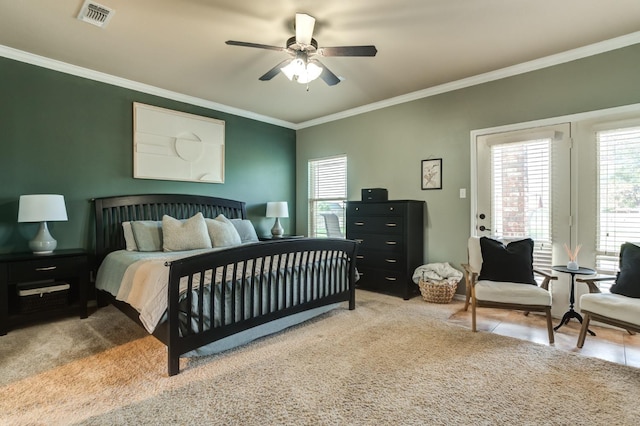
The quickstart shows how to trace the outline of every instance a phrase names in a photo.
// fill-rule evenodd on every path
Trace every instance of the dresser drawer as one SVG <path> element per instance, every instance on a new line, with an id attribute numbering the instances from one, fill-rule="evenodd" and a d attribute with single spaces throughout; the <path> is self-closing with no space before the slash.
<path id="1" fill-rule="evenodd" d="M 382 250 L 389 253 L 404 253 L 404 239 L 402 234 L 370 234 L 355 232 L 349 237 L 359 243 L 359 251 L 363 250 L 374 249 Z"/>
<path id="2" fill-rule="evenodd" d="M 390 217 L 375 216 L 355 217 L 348 217 L 347 230 L 351 235 L 362 233 L 385 233 L 402 234 L 404 231 L 404 223 L 403 218 L 394 216 Z"/>
<path id="3" fill-rule="evenodd" d="M 355 203 L 351 202 L 347 204 L 347 216 L 352 216 L 386 215 L 403 215 L 406 210 L 406 205 L 401 203 Z"/>
<path id="4" fill-rule="evenodd" d="M 30 260 L 18 262 L 14 262 L 8 265 L 8 282 L 25 281 L 35 281 L 56 278 L 63 278 L 69 276 L 77 276 L 81 273 L 81 269 L 86 267 L 86 260 L 84 255 L 80 257 L 54 258 L 49 259 L 47 258 Z"/>
<path id="5" fill-rule="evenodd" d="M 356 257 L 356 266 L 363 265 L 361 266 L 380 268 L 391 270 L 401 270 L 405 269 L 405 263 L 403 255 L 400 253 L 394 253 L 377 250 L 359 250 Z"/>
<path id="6" fill-rule="evenodd" d="M 368 287 L 387 290 L 393 293 L 402 291 L 405 286 L 406 288 L 406 277 L 404 273 L 397 271 L 392 271 L 373 268 L 368 268 L 358 268 L 358 272 L 360 273 L 360 278 L 356 285 L 363 287 Z"/>

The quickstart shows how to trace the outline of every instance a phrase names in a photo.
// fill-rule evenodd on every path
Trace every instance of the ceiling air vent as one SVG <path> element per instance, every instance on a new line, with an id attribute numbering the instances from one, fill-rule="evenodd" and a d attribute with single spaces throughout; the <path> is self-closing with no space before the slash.
<path id="1" fill-rule="evenodd" d="M 106 7 L 90 0 L 86 0 L 83 5 L 78 15 L 78 19 L 102 28 L 106 26 L 111 18 L 116 13 L 113 9 Z"/>

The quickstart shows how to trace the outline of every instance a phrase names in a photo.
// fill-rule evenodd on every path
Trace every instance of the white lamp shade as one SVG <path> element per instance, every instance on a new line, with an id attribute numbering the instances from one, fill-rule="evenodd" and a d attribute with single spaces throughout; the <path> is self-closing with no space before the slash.
<path id="1" fill-rule="evenodd" d="M 288 214 L 288 203 L 285 201 L 280 201 L 278 202 L 268 202 L 266 209 L 266 217 L 285 218 L 289 217 Z"/>
<path id="2" fill-rule="evenodd" d="M 18 222 L 33 222 L 56 221 L 68 221 L 65 203 L 63 195 L 47 194 L 35 194 L 31 195 L 20 195 L 18 217 Z"/>

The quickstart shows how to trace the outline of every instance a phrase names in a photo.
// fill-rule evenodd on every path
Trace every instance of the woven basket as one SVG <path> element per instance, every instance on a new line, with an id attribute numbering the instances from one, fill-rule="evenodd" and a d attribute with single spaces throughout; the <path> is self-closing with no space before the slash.
<path id="1" fill-rule="evenodd" d="M 419 284 L 420 291 L 422 296 L 425 301 L 433 303 L 440 303 L 445 304 L 451 302 L 455 294 L 457 287 L 457 281 L 446 281 L 448 280 L 436 281 L 426 280 L 420 279 L 418 284 Z"/>

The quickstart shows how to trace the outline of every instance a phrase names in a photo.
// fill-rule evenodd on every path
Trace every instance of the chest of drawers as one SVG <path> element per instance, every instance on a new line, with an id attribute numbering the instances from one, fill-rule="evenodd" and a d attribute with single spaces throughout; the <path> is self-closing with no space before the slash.
<path id="1" fill-rule="evenodd" d="M 348 201 L 346 215 L 347 219 L 346 230 L 346 238 L 358 241 L 359 245 L 356 265 L 360 276 L 358 287 L 396 295 L 408 299 L 419 293 L 419 288 L 412 280 L 413 270 L 424 263 L 424 201 L 410 200 L 389 200 L 391 201 L 371 202 Z"/>

